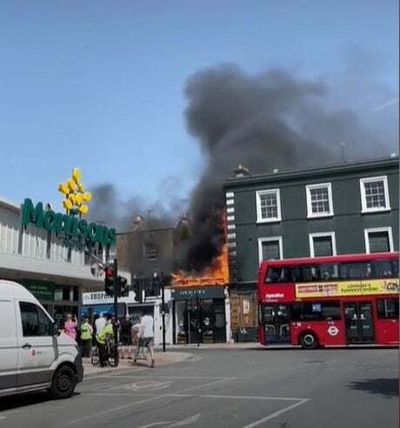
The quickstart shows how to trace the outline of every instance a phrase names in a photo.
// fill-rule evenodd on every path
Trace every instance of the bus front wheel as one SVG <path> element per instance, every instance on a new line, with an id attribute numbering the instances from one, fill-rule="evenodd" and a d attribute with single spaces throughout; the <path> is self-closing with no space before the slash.
<path id="1" fill-rule="evenodd" d="M 300 341 L 302 348 L 307 349 L 314 349 L 318 347 L 319 345 L 318 340 L 314 333 L 310 332 L 306 332 L 301 336 Z"/>

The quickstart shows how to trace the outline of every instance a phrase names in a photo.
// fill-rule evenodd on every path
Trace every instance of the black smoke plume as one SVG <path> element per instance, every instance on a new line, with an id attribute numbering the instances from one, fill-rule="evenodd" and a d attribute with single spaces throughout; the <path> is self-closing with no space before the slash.
<path id="1" fill-rule="evenodd" d="M 364 110 L 357 114 L 351 109 L 333 108 L 332 98 L 337 94 L 349 93 L 349 87 L 353 89 L 351 102 L 356 98 L 360 72 L 347 72 L 341 84 L 335 84 L 335 92 L 330 92 L 325 80 L 310 80 L 299 78 L 296 74 L 280 69 L 273 69 L 257 75 L 249 75 L 234 65 L 223 65 L 198 72 L 188 79 L 185 91 L 188 102 L 186 116 L 188 129 L 200 146 L 206 159 L 206 167 L 191 195 L 190 201 L 173 201 L 166 207 L 162 205 L 141 199 L 121 200 L 112 184 L 98 186 L 94 189 L 94 205 L 92 209 L 92 218 L 117 227 L 119 231 L 131 230 L 136 216 L 141 215 L 147 218 L 149 227 L 177 225 L 179 216 L 188 211 L 188 217 L 179 223 L 174 254 L 175 266 L 183 269 L 200 271 L 209 265 L 220 252 L 225 240 L 222 219 L 224 207 L 223 183 L 240 163 L 249 168 L 252 174 L 267 173 L 275 170 L 305 169 L 310 167 L 387 155 L 398 146 L 398 141 L 389 141 L 372 132 L 368 127 L 371 118 Z M 373 83 L 377 76 L 370 76 L 371 83 L 363 67 L 363 77 L 358 96 L 363 96 L 380 86 Z M 171 195 L 178 185 L 173 179 L 168 188 L 161 191 L 163 202 L 167 194 Z M 375 117 L 381 106 L 372 111 Z M 350 149 L 352 142 L 355 149 L 353 154 Z"/>
<path id="2" fill-rule="evenodd" d="M 331 110 L 326 107 L 327 88 L 323 82 L 301 79 L 284 70 L 272 70 L 252 77 L 233 65 L 224 65 L 197 73 L 188 80 L 186 88 L 188 103 L 186 115 L 189 132 L 197 139 L 208 162 L 202 177 L 193 192 L 189 209 L 192 233 L 184 262 L 186 268 L 200 270 L 207 266 L 219 254 L 224 243 L 224 230 L 220 220 L 224 202 L 222 182 L 233 175 L 233 169 L 240 163 L 249 168 L 252 174 L 271 172 L 275 169 L 283 170 L 305 168 L 337 162 L 343 154 L 341 145 L 355 141 L 362 142 L 364 149 L 359 150 L 358 156 L 378 153 L 379 139 L 361 126 L 356 114 L 349 110 Z"/>

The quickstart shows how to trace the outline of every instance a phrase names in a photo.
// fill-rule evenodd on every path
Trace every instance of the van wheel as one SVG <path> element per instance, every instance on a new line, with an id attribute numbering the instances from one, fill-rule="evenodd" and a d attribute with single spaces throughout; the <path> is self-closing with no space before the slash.
<path id="1" fill-rule="evenodd" d="M 70 397 L 73 393 L 77 382 L 77 377 L 74 371 L 70 366 L 64 365 L 57 369 L 54 375 L 50 391 L 52 398 L 59 399 L 66 398 Z"/>
<path id="2" fill-rule="evenodd" d="M 301 336 L 300 341 L 302 348 L 307 349 L 314 349 L 318 347 L 319 345 L 318 340 L 314 333 L 310 332 L 306 332 Z"/>

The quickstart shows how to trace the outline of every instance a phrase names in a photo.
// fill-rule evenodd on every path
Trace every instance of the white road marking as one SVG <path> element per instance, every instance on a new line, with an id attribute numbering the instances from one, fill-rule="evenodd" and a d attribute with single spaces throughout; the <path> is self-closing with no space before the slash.
<path id="1" fill-rule="evenodd" d="M 161 422 L 156 422 L 144 425 L 143 425 L 137 428 L 148 428 L 156 426 L 169 424 L 172 421 L 159 421 Z"/>
<path id="2" fill-rule="evenodd" d="M 77 423 L 95 418 L 106 415 L 112 413 L 127 409 L 136 406 L 134 405 L 142 404 L 162 398 L 169 396 L 167 395 L 160 395 L 158 396 L 154 396 L 150 398 L 138 401 L 124 405 L 113 408 L 94 414 L 74 419 L 66 423 L 66 425 L 71 425 Z"/>
<path id="3" fill-rule="evenodd" d="M 183 389 L 175 392 L 176 394 L 180 394 L 184 392 L 189 391 L 196 389 L 202 388 L 203 387 L 216 385 L 221 383 L 233 380 L 237 380 L 236 379 L 235 377 L 229 377 L 231 378 L 226 378 L 215 381 L 202 384 L 196 386 Z"/>
<path id="4" fill-rule="evenodd" d="M 184 397 L 195 397 L 202 398 L 231 399 L 235 399 L 246 400 L 244 399 L 253 400 L 266 400 L 287 401 L 294 401 L 309 400 L 304 398 L 294 397 L 280 397 L 260 396 L 238 395 L 228 395 L 206 394 L 187 394 L 173 393 L 169 396 Z"/>
<path id="5" fill-rule="evenodd" d="M 309 399 L 304 399 L 300 401 L 284 408 L 269 415 L 263 418 L 253 422 L 252 423 L 245 426 L 242 428 L 253 428 L 263 423 L 291 410 L 309 401 Z"/>
<path id="6" fill-rule="evenodd" d="M 117 392 L 119 391 L 115 392 L 85 392 L 85 397 L 86 395 L 101 396 L 127 396 L 131 397 L 144 396 L 142 397 L 149 396 L 154 396 L 154 394 L 150 392 L 142 392 L 144 391 L 137 392 L 133 391 L 127 392 L 129 391 L 125 391 Z"/>
<path id="7" fill-rule="evenodd" d="M 121 389 L 129 388 L 129 386 L 133 384 L 130 382 L 131 383 L 120 384 L 112 386 L 102 388 L 102 391 L 107 391 Z M 211 379 L 218 379 L 218 380 L 204 384 L 203 385 L 206 386 L 223 382 L 236 379 L 237 378 L 224 378 L 220 377 L 218 378 L 214 378 L 212 377 Z M 201 387 L 202 385 L 197 386 L 188 388 L 191 390 L 191 389 Z M 142 379 L 149 379 L 151 382 L 151 378 L 146 377 L 142 377 Z M 209 379 L 211 378 L 205 377 L 204 379 Z M 178 392 L 183 392 L 187 389 L 183 390 Z M 179 379 L 185 379 L 183 378 L 176 378 Z M 165 377 L 166 380 L 169 377 Z M 204 378 L 197 378 L 199 379 L 203 379 Z M 140 377 L 135 377 L 136 379 Z M 160 378 L 162 377 L 158 378 L 156 379 L 162 379 Z"/>
<path id="8" fill-rule="evenodd" d="M 172 428 L 179 427 L 191 424 L 197 422 L 200 417 L 201 413 L 195 415 L 176 422 L 170 421 L 163 421 L 155 422 L 137 427 L 140 428 L 148 428 L 156 426 L 164 425 L 168 428 Z"/>
<path id="9" fill-rule="evenodd" d="M 80 422 L 88 420 L 123 410 L 136 406 L 137 404 L 141 404 L 156 400 L 162 398 L 166 398 L 170 396 L 170 394 L 165 394 L 163 395 L 159 395 L 155 396 L 142 400 L 141 400 L 128 404 L 109 409 L 98 413 L 74 419 L 66 423 L 66 425 L 71 425 Z M 176 392 L 178 394 L 195 389 L 203 387 L 210 386 L 231 380 L 237 379 L 235 378 L 226 378 L 221 380 L 210 382 L 192 387 L 187 388 L 180 390 Z M 121 387 L 126 386 L 125 384 Z"/>
<path id="10" fill-rule="evenodd" d="M 163 389 L 165 389 L 171 386 L 172 382 L 171 381 L 163 382 L 159 382 L 151 380 L 149 381 L 144 380 L 142 381 L 135 382 L 126 386 L 126 389 L 136 392 L 141 391 L 159 391 Z"/>
<path id="11" fill-rule="evenodd" d="M 199 413 L 195 415 L 176 422 L 170 425 L 169 424 L 167 428 L 179 427 L 192 424 L 197 422 L 200 417 L 201 414 Z"/>
<path id="12" fill-rule="evenodd" d="M 157 376 L 156 379 L 223 379 L 227 377 L 219 376 Z M 131 377 L 136 379 L 139 378 L 147 379 L 151 379 L 154 377 L 150 376 L 146 376 L 128 375 L 100 375 L 102 376 L 97 376 L 97 379 L 102 378 L 111 378 L 115 379 L 126 378 L 131 378 Z"/>

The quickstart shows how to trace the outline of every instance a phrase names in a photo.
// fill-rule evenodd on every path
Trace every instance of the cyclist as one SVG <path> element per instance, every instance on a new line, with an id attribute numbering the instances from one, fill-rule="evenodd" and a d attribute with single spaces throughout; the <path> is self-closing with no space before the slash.
<path id="1" fill-rule="evenodd" d="M 96 340 L 99 351 L 100 366 L 103 367 L 107 365 L 106 363 L 107 361 L 106 344 L 107 340 L 109 340 L 113 338 L 114 331 L 113 330 L 113 325 L 111 321 L 111 318 L 108 314 L 106 317 L 106 323 L 102 330 L 96 335 Z"/>

